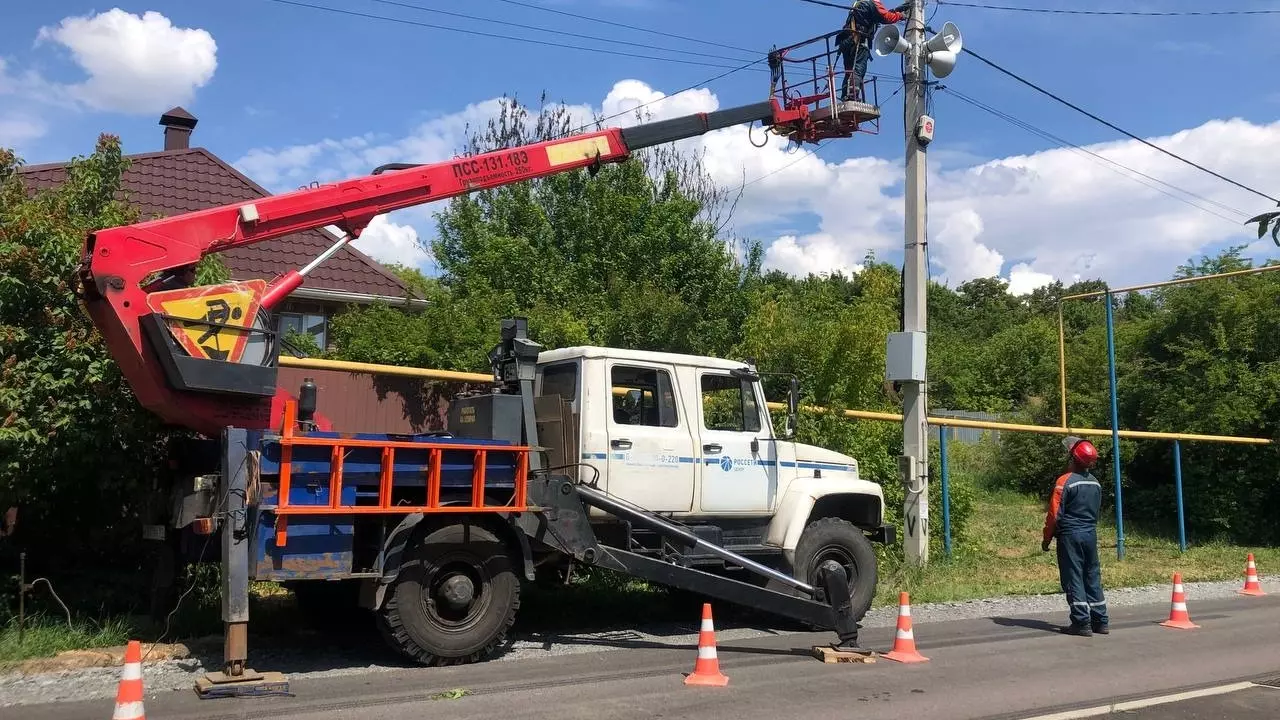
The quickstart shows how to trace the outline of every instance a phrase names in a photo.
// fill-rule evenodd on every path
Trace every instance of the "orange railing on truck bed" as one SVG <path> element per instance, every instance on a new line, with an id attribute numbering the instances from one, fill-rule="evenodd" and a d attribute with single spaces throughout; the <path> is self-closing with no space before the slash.
<path id="1" fill-rule="evenodd" d="M 275 545 L 282 548 L 287 543 L 288 516 L 364 515 L 521 512 L 529 510 L 527 503 L 527 485 L 530 447 L 521 445 L 467 443 L 466 439 L 441 442 L 411 440 L 371 439 L 324 433 L 298 433 L 296 401 L 286 403 L 282 432 L 276 441 L 280 448 L 277 501 L 274 508 L 263 507 L 275 515 Z M 290 502 L 295 447 L 329 448 L 327 504 L 295 504 Z M 344 461 L 351 450 L 381 450 L 376 501 L 366 504 L 344 501 L 344 489 L 348 484 L 344 475 Z M 395 499 L 396 482 L 396 455 L 397 450 L 427 452 L 428 459 L 426 472 L 422 474 L 424 504 Z M 456 498 L 443 505 L 441 499 L 444 454 L 472 453 L 470 498 L 464 502 Z M 498 505 L 486 502 L 489 457 L 492 453 L 512 456 L 515 469 L 510 501 Z"/>

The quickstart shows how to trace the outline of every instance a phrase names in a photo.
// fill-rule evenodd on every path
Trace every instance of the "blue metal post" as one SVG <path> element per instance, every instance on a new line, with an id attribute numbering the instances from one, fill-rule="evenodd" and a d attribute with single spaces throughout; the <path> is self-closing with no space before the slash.
<path id="1" fill-rule="evenodd" d="M 1115 503 L 1116 515 L 1117 559 L 1124 560 L 1124 542 L 1120 448 L 1118 430 L 1118 411 L 1117 388 L 1112 294 L 1108 291 L 1105 296 L 1106 304 L 1106 322 L 1111 410 L 1111 425 L 1113 445 L 1113 465 L 1115 480 Z"/>
<path id="2" fill-rule="evenodd" d="M 952 545 L 950 515 L 949 478 L 948 457 L 948 427 L 939 425 L 940 468 L 944 538 L 944 547 L 945 553 L 949 558 L 952 554 Z"/>
<path id="3" fill-rule="evenodd" d="M 1178 524 L 1180 552 L 1185 552 L 1187 548 L 1186 541 L 1181 465 L 1180 444 L 1179 440 L 1174 440 L 1173 445 L 1174 476 L 1175 482 L 1177 516 Z"/>

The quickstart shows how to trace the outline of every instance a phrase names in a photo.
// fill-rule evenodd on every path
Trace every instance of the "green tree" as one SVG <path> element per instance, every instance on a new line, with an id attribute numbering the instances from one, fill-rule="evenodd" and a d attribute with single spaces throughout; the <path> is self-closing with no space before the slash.
<path id="1" fill-rule="evenodd" d="M 16 172 L 21 163 L 12 152 L 0 150 L 0 353 L 6 358 L 0 376 L 0 505 L 20 507 L 19 533 L 13 540 L 30 552 L 34 569 L 56 567 L 63 577 L 76 574 L 84 586 L 73 594 L 88 602 L 120 584 L 101 580 L 128 580 L 121 572 L 138 566 L 139 517 L 165 436 L 154 417 L 140 408 L 97 332 L 78 303 L 72 284 L 85 235 L 92 230 L 134 222 L 137 215 L 120 197 L 120 177 L 127 164 L 116 136 L 102 135 L 91 155 L 72 159 L 64 185 L 31 193 Z M 200 270 L 208 278 L 221 272 L 213 261 Z"/>

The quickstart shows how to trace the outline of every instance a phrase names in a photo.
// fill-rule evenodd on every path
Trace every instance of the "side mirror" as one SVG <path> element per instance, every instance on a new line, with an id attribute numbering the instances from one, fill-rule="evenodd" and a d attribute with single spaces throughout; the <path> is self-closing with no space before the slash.
<path id="1" fill-rule="evenodd" d="M 791 439 L 796 436 L 798 429 L 798 407 L 800 390 L 798 378 L 793 376 L 790 380 L 788 396 L 787 400 L 788 412 L 786 424 L 786 435 L 787 439 Z"/>

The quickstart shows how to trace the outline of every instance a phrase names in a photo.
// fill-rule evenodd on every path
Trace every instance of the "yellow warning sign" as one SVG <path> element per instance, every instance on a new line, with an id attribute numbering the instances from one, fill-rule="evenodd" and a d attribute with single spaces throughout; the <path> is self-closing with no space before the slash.
<path id="1" fill-rule="evenodd" d="M 170 332 L 188 353 L 195 357 L 235 362 L 240 360 L 251 332 L 241 329 L 251 327 L 266 289 L 266 282 L 260 279 L 152 293 L 148 297 L 148 304 L 152 311 L 165 315 Z"/>

